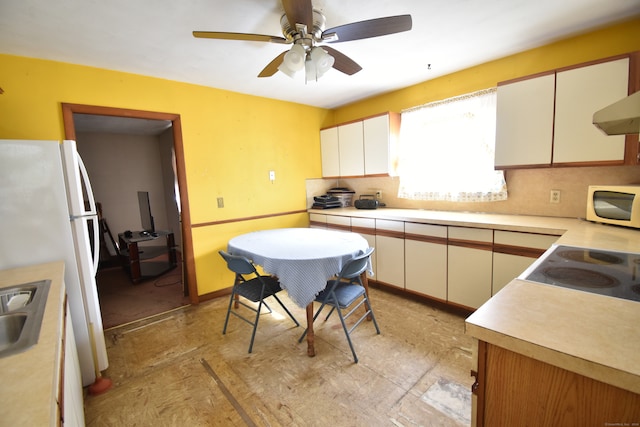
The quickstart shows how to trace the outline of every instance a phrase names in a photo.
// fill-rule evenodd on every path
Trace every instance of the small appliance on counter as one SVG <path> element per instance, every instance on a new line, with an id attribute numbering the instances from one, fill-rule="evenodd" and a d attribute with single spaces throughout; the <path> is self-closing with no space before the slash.
<path id="1" fill-rule="evenodd" d="M 588 187 L 588 193 L 586 219 L 590 221 L 635 228 L 640 228 L 640 185 L 593 185 Z"/>
<path id="2" fill-rule="evenodd" d="M 328 195 L 338 198 L 341 203 L 342 207 L 351 207 L 353 202 L 353 198 L 355 193 L 356 192 L 345 187 L 337 187 L 329 190 L 327 192 Z"/>
<path id="3" fill-rule="evenodd" d="M 361 195 L 359 199 L 355 201 L 355 207 L 358 209 L 362 209 L 373 210 L 383 206 L 384 208 L 385 204 L 380 202 L 376 199 L 375 195 Z"/>
<path id="4" fill-rule="evenodd" d="M 640 253 L 632 253 L 559 245 L 550 249 L 521 275 L 520 279 L 541 283 L 618 298 L 640 302 Z"/>

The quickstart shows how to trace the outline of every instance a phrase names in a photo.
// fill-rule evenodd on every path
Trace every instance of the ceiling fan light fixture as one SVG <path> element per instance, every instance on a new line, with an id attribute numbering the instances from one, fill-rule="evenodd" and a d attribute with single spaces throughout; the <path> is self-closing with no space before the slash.
<path id="1" fill-rule="evenodd" d="M 306 55 L 305 50 L 303 46 L 299 44 L 295 44 L 291 49 L 284 57 L 284 62 L 288 68 L 294 71 L 300 71 L 304 66 Z"/>
<path id="2" fill-rule="evenodd" d="M 333 65 L 335 61 L 334 57 L 328 54 L 326 51 L 319 47 L 313 47 L 310 52 L 305 63 L 306 81 L 307 82 L 315 80 L 316 81 L 326 73 Z"/>
<path id="3" fill-rule="evenodd" d="M 334 57 L 330 55 L 323 49 L 319 47 L 314 47 L 311 51 L 310 55 L 311 59 L 315 65 L 319 78 L 334 65 L 335 59 Z"/>

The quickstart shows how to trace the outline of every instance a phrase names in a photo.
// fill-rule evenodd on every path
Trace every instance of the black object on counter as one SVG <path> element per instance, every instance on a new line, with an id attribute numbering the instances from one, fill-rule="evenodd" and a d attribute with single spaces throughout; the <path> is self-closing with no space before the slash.
<path id="1" fill-rule="evenodd" d="M 354 202 L 356 209 L 367 209 L 372 210 L 377 209 L 381 204 L 376 200 L 374 195 L 361 195 L 359 199 Z"/>
<path id="2" fill-rule="evenodd" d="M 338 197 L 333 196 L 326 194 L 328 195 L 316 196 L 314 198 L 314 203 L 312 208 L 317 209 L 323 209 L 338 208 L 342 207 L 342 203 Z"/>

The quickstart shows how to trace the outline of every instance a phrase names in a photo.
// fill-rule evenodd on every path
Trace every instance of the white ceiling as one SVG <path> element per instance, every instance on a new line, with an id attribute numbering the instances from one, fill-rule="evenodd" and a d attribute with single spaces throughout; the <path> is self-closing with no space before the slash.
<path id="1" fill-rule="evenodd" d="M 314 6 L 326 16 L 328 28 L 357 21 L 392 15 L 412 14 L 414 28 L 409 32 L 363 40 L 331 44 L 335 48 L 349 56 L 364 68 L 351 77 L 332 69 L 317 82 L 305 84 L 302 77 L 293 80 L 280 72 L 269 78 L 257 78 L 258 73 L 274 58 L 290 46 L 267 43 L 193 38 L 192 30 L 239 32 L 281 36 L 279 21 L 283 12 L 279 0 L 0 0 L 0 53 L 46 59 L 152 76 L 326 108 L 333 108 L 358 100 L 421 82 L 611 23 L 640 15 L 640 0 L 348 0 L 314 0 Z"/>

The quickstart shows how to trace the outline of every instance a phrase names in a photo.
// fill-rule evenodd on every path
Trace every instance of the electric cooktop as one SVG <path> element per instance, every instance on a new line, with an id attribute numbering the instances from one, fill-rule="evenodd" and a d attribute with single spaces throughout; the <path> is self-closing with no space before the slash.
<path id="1" fill-rule="evenodd" d="M 560 245 L 539 260 L 523 274 L 525 280 L 554 285 L 619 298 L 640 302 L 640 253 L 634 253 L 620 252 Z"/>

